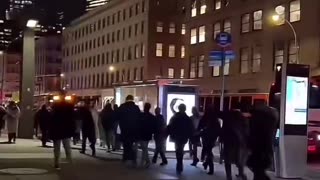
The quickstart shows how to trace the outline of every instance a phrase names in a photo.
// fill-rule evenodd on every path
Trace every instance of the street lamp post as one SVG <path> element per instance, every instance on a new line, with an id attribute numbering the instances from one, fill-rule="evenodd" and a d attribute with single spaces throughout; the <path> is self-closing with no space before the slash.
<path id="1" fill-rule="evenodd" d="M 34 20 L 30 19 L 27 24 L 24 32 L 23 43 L 23 58 L 22 69 L 20 99 L 21 115 L 21 119 L 19 125 L 18 137 L 22 138 L 33 138 L 33 115 L 34 97 L 35 75 L 35 34 L 34 29 L 39 21 Z"/>
<path id="2" fill-rule="evenodd" d="M 295 29 L 291 22 L 285 18 L 284 17 L 284 22 L 289 26 L 294 36 L 294 43 L 297 55 L 296 62 L 298 65 L 299 63 L 299 48 L 298 43 L 296 30 Z M 274 22 L 279 22 L 281 19 L 279 14 L 276 14 L 272 16 L 273 23 Z"/>

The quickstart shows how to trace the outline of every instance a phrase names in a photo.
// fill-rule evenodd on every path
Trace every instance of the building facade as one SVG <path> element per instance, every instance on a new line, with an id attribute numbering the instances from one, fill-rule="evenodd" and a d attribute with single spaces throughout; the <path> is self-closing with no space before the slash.
<path id="1" fill-rule="evenodd" d="M 318 14 L 317 7 L 320 5 L 318 1 L 287 0 L 277 1 L 264 0 L 258 2 L 254 0 L 186 0 L 186 15 L 185 19 L 187 30 L 186 56 L 189 61 L 189 77 L 195 79 L 200 88 L 200 94 L 204 97 L 200 99 L 201 108 L 206 104 L 214 104 L 218 107 L 220 100 L 219 95 L 221 91 L 222 73 L 226 75 L 226 90 L 225 107 L 229 107 L 239 101 L 246 101 L 252 103 L 256 101 L 267 100 L 266 96 L 269 91 L 271 85 L 274 81 L 275 65 L 283 62 L 309 64 L 311 68 L 313 76 L 319 76 L 319 58 L 320 58 Z M 236 57 L 234 60 L 227 61 L 225 68 L 217 67 L 209 67 L 208 61 L 210 52 L 214 50 L 220 51 L 222 48 L 217 45 L 215 41 L 216 35 L 220 32 L 229 32 L 232 36 L 232 43 L 230 47 L 226 47 L 225 50 L 234 50 Z M 295 41 L 294 35 L 288 22 L 290 22 L 295 30 L 297 35 L 297 40 Z M 277 22 L 272 22 L 272 17 L 276 12 L 279 18 Z"/>
<path id="2" fill-rule="evenodd" d="M 17 54 L 8 53 L 2 52 L 0 56 L 1 60 L 1 69 L 0 67 L 1 73 L 1 81 L 0 92 L 1 96 L 0 100 L 2 104 L 3 103 L 13 100 L 14 101 L 19 101 L 20 81 L 20 75 L 22 59 L 21 55 Z"/>
<path id="3" fill-rule="evenodd" d="M 36 80 L 35 95 L 43 95 L 59 91 L 61 87 L 60 80 L 61 76 L 62 60 L 62 50 L 61 46 L 62 40 L 62 36 L 57 35 L 53 36 L 42 37 L 36 40 L 36 50 L 35 54 L 36 60 Z"/>
<path id="4" fill-rule="evenodd" d="M 157 78 L 164 78 L 177 79 L 186 77 L 186 70 L 188 63 L 185 57 L 184 37 L 186 31 L 183 23 L 183 19 L 185 11 L 182 7 L 183 1 L 137 0 L 125 1 L 127 0 L 113 0 L 107 4 L 90 12 L 76 20 L 63 32 L 63 72 L 65 76 L 63 83 L 63 87 L 72 93 L 82 96 L 103 96 L 105 91 L 110 92 L 104 96 L 113 96 L 113 87 L 117 84 L 130 84 L 147 80 L 153 80 Z"/>

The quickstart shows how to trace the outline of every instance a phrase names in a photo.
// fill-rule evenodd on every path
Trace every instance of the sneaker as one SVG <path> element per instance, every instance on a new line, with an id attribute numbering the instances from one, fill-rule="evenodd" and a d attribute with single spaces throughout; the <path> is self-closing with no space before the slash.
<path id="1" fill-rule="evenodd" d="M 168 162 L 164 162 L 160 163 L 160 166 L 164 166 L 168 164 Z"/>
<path id="2" fill-rule="evenodd" d="M 56 164 L 55 166 L 54 164 L 54 168 L 57 170 L 61 170 L 60 166 Z"/>
<path id="3" fill-rule="evenodd" d="M 81 154 L 85 154 L 85 151 L 81 150 L 80 151 Z"/>

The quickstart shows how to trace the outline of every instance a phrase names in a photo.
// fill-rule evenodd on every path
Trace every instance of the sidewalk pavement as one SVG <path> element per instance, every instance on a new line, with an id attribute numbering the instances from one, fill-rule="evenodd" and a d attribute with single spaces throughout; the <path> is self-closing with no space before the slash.
<path id="1" fill-rule="evenodd" d="M 120 162 L 121 157 L 119 153 L 108 153 L 104 150 L 99 149 L 97 152 L 97 157 L 93 158 L 88 155 L 81 155 L 77 149 L 73 151 L 74 160 L 72 164 L 62 163 L 60 171 L 55 170 L 52 165 L 53 161 L 52 148 L 43 148 L 39 147 L 41 142 L 37 140 L 23 140 L 19 139 L 16 144 L 0 144 L 0 180 L 57 180 L 88 180 L 101 179 L 124 180 L 130 179 L 135 180 L 158 180 L 185 179 L 220 180 L 225 179 L 224 169 L 223 165 L 215 164 L 215 172 L 214 176 L 208 176 L 201 167 L 200 163 L 197 168 L 188 165 L 192 162 L 189 160 L 185 160 L 185 170 L 181 176 L 177 176 L 175 172 L 175 159 L 170 159 L 168 166 L 162 167 L 158 165 L 152 165 L 149 169 L 137 168 L 129 168 Z M 315 180 L 320 179 L 320 166 L 310 166 L 306 180 Z M 11 172 L 14 174 L 7 174 L 14 168 L 34 168 L 32 169 L 19 169 L 20 171 Z M 249 179 L 252 179 L 252 174 L 248 169 L 247 172 Z M 272 177 L 273 180 L 279 180 L 276 178 Z"/>

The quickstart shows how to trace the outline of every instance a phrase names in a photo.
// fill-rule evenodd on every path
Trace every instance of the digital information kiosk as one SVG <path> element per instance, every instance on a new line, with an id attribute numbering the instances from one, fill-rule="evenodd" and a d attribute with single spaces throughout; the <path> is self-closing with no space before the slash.
<path id="1" fill-rule="evenodd" d="M 282 178 L 301 178 L 306 174 L 307 160 L 307 146 L 308 108 L 308 104 L 309 88 L 310 84 L 309 79 L 309 75 L 310 69 L 308 65 L 288 64 L 287 66 L 282 68 L 281 89 L 281 96 L 280 119 L 279 144 L 277 161 L 276 174 Z"/>

